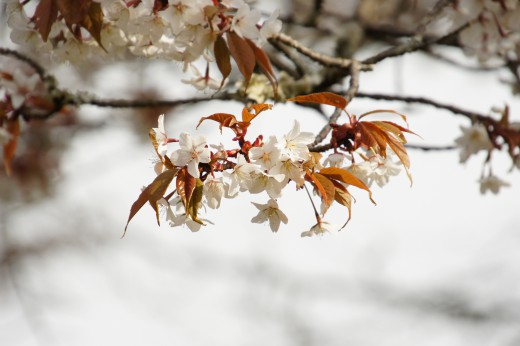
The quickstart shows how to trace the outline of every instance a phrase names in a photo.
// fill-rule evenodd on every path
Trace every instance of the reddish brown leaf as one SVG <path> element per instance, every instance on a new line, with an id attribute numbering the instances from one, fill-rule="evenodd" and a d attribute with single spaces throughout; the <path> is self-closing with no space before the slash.
<path id="1" fill-rule="evenodd" d="M 185 167 L 180 169 L 177 175 L 176 186 L 177 192 L 183 203 L 187 211 L 193 192 L 196 186 L 196 181 L 197 179 L 192 176 L 187 172 L 187 168 Z"/>
<path id="2" fill-rule="evenodd" d="M 32 20 L 35 24 L 35 28 L 40 34 L 44 42 L 46 42 L 51 29 L 52 25 L 56 20 L 58 15 L 58 8 L 53 0 L 41 0 L 38 4 L 34 13 Z"/>
<path id="3" fill-rule="evenodd" d="M 241 73 L 244 77 L 244 81 L 246 86 L 248 85 L 255 66 L 256 62 L 255 54 L 253 50 L 246 41 L 235 33 L 228 30 L 227 35 L 229 48 L 231 55 L 235 61 Z"/>
<path id="4" fill-rule="evenodd" d="M 325 204 L 326 207 L 325 212 L 330 206 L 333 203 L 335 195 L 335 189 L 334 185 L 330 179 L 325 176 L 318 173 L 314 173 L 313 175 L 322 187 L 322 189 L 319 189 L 321 196 L 322 200 Z M 324 190 L 324 195 L 323 193 Z"/>
<path id="5" fill-rule="evenodd" d="M 320 174 L 334 181 L 338 181 L 346 184 L 354 186 L 367 191 L 369 195 L 370 200 L 375 204 L 376 204 L 372 197 L 372 193 L 370 189 L 365 184 L 365 183 L 351 173 L 343 169 L 335 167 L 328 167 L 320 170 L 319 174 Z"/>
<path id="6" fill-rule="evenodd" d="M 54 0 L 55 3 L 70 30 L 72 31 L 72 26 L 81 24 L 86 16 L 87 16 L 93 0 Z"/>
<path id="7" fill-rule="evenodd" d="M 406 124 L 408 125 L 406 116 L 393 110 L 386 110 L 382 109 L 380 110 L 374 110 L 369 112 L 363 113 L 365 114 L 360 115 L 358 119 L 362 119 L 364 117 L 372 114 L 385 113 L 390 113 L 395 114 L 401 117 Z"/>
<path id="8" fill-rule="evenodd" d="M 223 37 L 219 35 L 216 40 L 214 44 L 214 51 L 216 62 L 220 72 L 223 77 L 220 87 L 222 87 L 226 79 L 230 74 L 232 69 L 230 59 L 230 53 L 227 45 Z"/>
<path id="9" fill-rule="evenodd" d="M 15 155 L 17 144 L 18 138 L 20 134 L 20 124 L 18 119 L 12 119 L 6 121 L 6 130 L 11 136 L 8 142 L 3 145 L 3 160 L 6 173 L 9 177 L 11 174 L 11 163 Z"/>
<path id="10" fill-rule="evenodd" d="M 404 144 L 408 143 L 403 133 L 403 131 L 411 133 L 414 133 L 396 124 L 391 122 L 381 121 L 373 121 L 372 123 L 388 133 L 391 133 L 400 140 L 403 144 Z"/>
<path id="11" fill-rule="evenodd" d="M 268 56 L 265 51 L 258 47 L 255 43 L 248 39 L 245 39 L 255 54 L 256 62 L 261 70 L 271 83 L 273 88 L 273 91 L 275 95 L 277 94 L 276 89 L 277 91 L 277 82 L 275 74 L 272 65 Z"/>
<path id="12" fill-rule="evenodd" d="M 245 122 L 249 123 L 250 122 L 263 111 L 272 109 L 272 105 L 270 104 L 255 104 L 248 107 L 244 107 L 242 113 L 242 121 Z M 254 113 L 250 113 L 250 109 L 254 109 Z"/>
<path id="13" fill-rule="evenodd" d="M 106 51 L 102 44 L 101 39 L 101 32 L 103 25 L 103 20 L 104 16 L 102 11 L 101 4 L 96 2 L 93 2 L 90 7 L 88 11 L 88 15 L 83 19 L 82 25 L 91 35 L 96 41 L 102 49 Z"/>
<path id="14" fill-rule="evenodd" d="M 160 225 L 159 213 L 158 206 L 158 201 L 163 197 L 171 182 L 179 170 L 166 170 L 157 176 L 155 179 L 147 188 L 149 188 L 148 193 L 148 200 L 150 204 L 156 213 L 156 217 L 158 225 Z"/>
<path id="15" fill-rule="evenodd" d="M 287 100 L 302 103 L 315 103 L 319 104 L 330 105 L 338 108 L 343 109 L 347 106 L 347 101 L 342 97 L 336 94 L 329 92 L 321 92 L 319 93 L 315 93 L 306 95 L 296 96 Z"/>
<path id="16" fill-rule="evenodd" d="M 365 147 L 370 148 L 376 153 L 386 158 L 387 137 L 385 132 L 371 122 L 357 122 L 356 129 L 359 135 L 356 139 L 356 147 L 360 145 Z"/>
<path id="17" fill-rule="evenodd" d="M 322 201 L 325 205 L 327 210 L 332 203 L 334 199 L 335 192 L 335 188 L 331 180 L 324 176 L 320 174 L 316 173 L 311 173 L 310 171 L 306 171 L 305 179 L 311 183 L 318 191 L 321 197 Z"/>
<path id="18" fill-rule="evenodd" d="M 131 220 L 137 213 L 146 203 L 149 199 L 149 195 L 150 185 L 149 186 L 142 190 L 142 191 L 138 198 L 132 205 L 130 211 L 129 217 L 123 233 L 122 238 L 125 236 L 129 223 Z"/>
<path id="19" fill-rule="evenodd" d="M 169 7 L 168 0 L 154 0 L 153 9 L 153 13 L 156 14 L 160 11 L 166 10 Z"/>
<path id="20" fill-rule="evenodd" d="M 222 133 L 222 127 L 228 127 L 230 128 L 237 124 L 237 121 L 235 116 L 231 114 L 225 113 L 216 113 L 209 116 L 201 118 L 196 128 L 200 126 L 203 121 L 208 120 L 212 120 L 217 122 L 220 123 L 219 129 L 220 129 Z"/>
<path id="21" fill-rule="evenodd" d="M 189 205 L 186 209 L 187 214 L 189 214 L 192 220 L 204 226 L 204 224 L 198 217 L 198 211 L 202 205 L 203 191 L 203 183 L 200 179 L 196 179 L 196 184 L 190 199 Z"/>

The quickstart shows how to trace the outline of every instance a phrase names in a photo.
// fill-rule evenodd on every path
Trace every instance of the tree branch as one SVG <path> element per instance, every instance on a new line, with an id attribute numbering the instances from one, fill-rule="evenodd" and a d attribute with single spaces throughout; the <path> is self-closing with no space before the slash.
<path id="1" fill-rule="evenodd" d="M 398 96 L 394 95 L 390 95 L 374 93 L 370 93 L 358 92 L 355 97 L 368 98 L 377 100 L 398 101 L 409 103 L 415 103 L 429 105 L 434 107 L 440 109 L 448 110 L 454 114 L 463 116 L 468 118 L 471 120 L 476 120 L 481 122 L 485 122 L 494 121 L 494 120 L 487 116 L 482 114 L 471 111 L 465 110 L 461 108 L 451 105 L 441 103 L 427 98 L 421 97 Z"/>
<path id="2" fill-rule="evenodd" d="M 433 44 L 449 40 L 455 36 L 462 30 L 466 28 L 470 23 L 465 23 L 454 31 L 444 36 L 438 37 L 424 38 L 423 34 L 416 35 L 412 37 L 405 42 L 397 46 L 392 47 L 385 50 L 369 58 L 362 61 L 362 63 L 372 65 L 377 63 L 387 58 L 400 56 L 408 53 L 413 52 Z"/>
<path id="3" fill-rule="evenodd" d="M 326 67 L 335 67 L 347 70 L 357 60 L 335 57 L 331 56 L 321 53 L 315 51 L 305 46 L 296 40 L 289 36 L 283 33 L 280 33 L 272 38 L 270 41 L 274 40 L 280 42 L 289 46 L 295 49 L 302 54 L 306 56 L 312 60 Z M 372 66 L 369 64 L 361 63 L 358 68 L 362 71 L 368 71 L 372 70 Z"/>

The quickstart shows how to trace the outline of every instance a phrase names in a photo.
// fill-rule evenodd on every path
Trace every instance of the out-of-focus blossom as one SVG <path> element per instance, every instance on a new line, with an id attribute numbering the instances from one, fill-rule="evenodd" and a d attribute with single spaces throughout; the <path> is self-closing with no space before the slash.
<path id="1" fill-rule="evenodd" d="M 460 157 L 460 162 L 462 163 L 466 162 L 468 158 L 472 155 L 477 153 L 482 150 L 488 151 L 493 149 L 493 145 L 489 138 L 488 134 L 485 127 L 477 122 L 470 127 L 465 127 L 461 126 L 462 135 L 455 140 L 456 145 L 461 148 Z"/>
<path id="2" fill-rule="evenodd" d="M 191 69 L 193 73 L 194 77 L 189 80 L 182 79 L 181 82 L 192 85 L 198 90 L 202 91 L 208 89 L 217 90 L 220 88 L 221 82 L 218 81 L 212 78 L 208 75 L 202 75 L 200 71 L 193 65 L 191 65 Z"/>
<path id="3" fill-rule="evenodd" d="M 256 223 L 263 223 L 269 221 L 270 228 L 274 232 L 278 232 L 281 222 L 287 225 L 288 221 L 287 216 L 280 210 L 277 203 L 275 199 L 270 199 L 267 204 L 262 204 L 251 202 L 259 211 L 257 215 L 251 219 L 251 222 Z"/>
<path id="4" fill-rule="evenodd" d="M 325 166 L 336 167 L 340 168 L 344 166 L 345 160 L 348 159 L 350 160 L 350 157 L 345 154 L 341 153 L 332 153 L 324 160 L 323 165 Z"/>
<path id="5" fill-rule="evenodd" d="M 503 187 L 509 187 L 510 185 L 508 182 L 504 181 L 497 177 L 493 175 L 489 175 L 489 176 L 483 178 L 479 180 L 480 186 L 480 190 L 481 194 L 484 194 L 488 192 L 486 191 L 490 191 L 494 194 L 498 194 L 500 189 Z"/>
<path id="6" fill-rule="evenodd" d="M 256 25 L 260 19 L 261 13 L 257 10 L 251 10 L 249 6 L 244 3 L 239 7 L 237 12 L 234 16 L 231 24 L 232 28 L 236 34 L 243 38 L 247 38 L 253 40 L 259 37 L 259 31 Z"/>

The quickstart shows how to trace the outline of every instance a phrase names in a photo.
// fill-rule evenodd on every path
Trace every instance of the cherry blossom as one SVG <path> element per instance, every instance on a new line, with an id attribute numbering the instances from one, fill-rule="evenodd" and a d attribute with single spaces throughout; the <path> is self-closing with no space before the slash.
<path id="1" fill-rule="evenodd" d="M 259 211 L 257 215 L 251 219 L 251 222 L 256 223 L 263 223 L 269 221 L 270 228 L 274 232 L 278 232 L 281 222 L 287 225 L 288 221 L 287 216 L 280 210 L 277 203 L 275 199 L 271 199 L 265 204 L 261 204 L 253 202 L 252 203 Z"/>
<path id="2" fill-rule="evenodd" d="M 477 123 L 469 127 L 465 127 L 461 126 L 462 135 L 455 140 L 456 145 L 461 148 L 460 157 L 460 162 L 462 163 L 466 162 L 468 158 L 472 155 L 477 153 L 482 150 L 488 151 L 493 149 L 493 145 L 490 140 L 486 128 L 482 125 Z"/>
<path id="3" fill-rule="evenodd" d="M 479 180 L 480 186 L 480 190 L 481 194 L 485 194 L 487 191 L 491 191 L 494 194 L 498 194 L 500 189 L 503 187 L 508 187 L 511 185 L 510 184 L 493 175 L 489 175 L 489 176 L 482 178 Z"/>
<path id="4" fill-rule="evenodd" d="M 249 154 L 251 159 L 255 161 L 255 163 L 259 164 L 262 169 L 268 170 L 274 166 L 279 160 L 281 156 L 281 151 L 279 147 L 278 139 L 274 136 L 270 136 L 268 141 L 264 145 L 260 147 L 254 147 L 250 149 Z"/>
<path id="5" fill-rule="evenodd" d="M 204 196 L 206 200 L 208 207 L 212 209 L 218 209 L 220 206 L 221 200 L 225 193 L 226 187 L 223 181 L 222 177 L 216 178 L 211 175 L 205 180 L 204 185 Z"/>
<path id="6" fill-rule="evenodd" d="M 309 154 L 308 145 L 314 141 L 314 134 L 307 132 L 301 132 L 299 121 L 295 120 L 293 127 L 289 133 L 283 137 L 282 155 L 286 155 L 290 159 L 294 161 L 305 161 L 309 158 Z"/>
<path id="7" fill-rule="evenodd" d="M 244 191 L 249 190 L 250 185 L 255 177 L 261 172 L 257 166 L 248 162 L 243 154 L 237 154 L 237 162 L 232 171 L 233 172 L 223 172 L 224 177 L 228 180 L 229 186 L 228 195 L 231 197 L 235 196 L 239 191 Z"/>
<path id="8" fill-rule="evenodd" d="M 238 35 L 243 38 L 254 39 L 258 38 L 259 34 L 259 30 L 256 26 L 257 22 L 260 20 L 261 14 L 258 10 L 251 10 L 248 4 L 243 3 L 238 9 L 237 13 L 234 15 L 231 26 L 234 32 Z"/>
<path id="9" fill-rule="evenodd" d="M 333 230 L 333 225 L 325 221 L 320 220 L 318 223 L 311 227 L 311 229 L 307 231 L 301 233 L 301 237 L 310 237 L 318 235 L 322 235 Z"/>
<path id="10" fill-rule="evenodd" d="M 158 127 L 156 128 L 152 128 L 152 131 L 154 135 L 155 139 L 156 142 L 158 146 L 157 150 L 158 154 L 163 156 L 165 155 L 167 151 L 167 147 L 168 139 L 165 131 L 164 122 L 164 114 L 161 114 L 158 119 Z"/>
<path id="11" fill-rule="evenodd" d="M 206 141 L 204 137 L 200 136 L 195 136 L 191 137 L 188 133 L 181 133 L 179 142 L 180 148 L 172 154 L 171 159 L 172 163 L 177 166 L 188 166 L 188 173 L 195 178 L 199 178 L 200 174 L 198 169 L 199 163 L 208 163 L 210 160 L 210 152 L 206 145 Z"/>

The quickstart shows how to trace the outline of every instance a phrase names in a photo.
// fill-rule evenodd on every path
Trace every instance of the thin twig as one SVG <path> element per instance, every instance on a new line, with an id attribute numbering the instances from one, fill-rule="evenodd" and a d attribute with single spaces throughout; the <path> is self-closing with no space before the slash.
<path id="1" fill-rule="evenodd" d="M 298 41 L 287 35 L 283 33 L 280 33 L 272 38 L 270 41 L 275 40 L 282 43 L 287 45 L 295 49 L 302 54 L 308 57 L 312 60 L 321 64 L 326 67 L 335 67 L 343 69 L 349 69 L 353 62 L 357 60 L 335 57 L 331 56 L 321 53 L 317 52 L 302 44 Z M 372 65 L 363 63 L 359 65 L 360 70 L 364 71 L 368 71 L 372 70 Z"/>
<path id="2" fill-rule="evenodd" d="M 363 64 L 373 65 L 387 58 L 400 56 L 409 53 L 413 52 L 433 44 L 448 40 L 455 36 L 469 25 L 467 22 L 454 31 L 444 36 L 438 37 L 425 38 L 421 35 L 415 35 L 402 44 L 387 49 L 369 58 L 362 61 Z"/>
<path id="3" fill-rule="evenodd" d="M 423 145 L 407 144 L 406 143 L 405 148 L 409 149 L 425 151 L 449 151 L 457 149 L 457 146 L 450 145 L 442 146 L 433 146 Z"/>
<path id="4" fill-rule="evenodd" d="M 368 93 L 358 92 L 355 97 L 368 98 L 378 100 L 399 101 L 409 103 L 415 103 L 429 105 L 439 109 L 447 110 L 457 115 L 461 115 L 466 117 L 472 120 L 477 120 L 483 122 L 488 122 L 492 119 L 485 115 L 470 111 L 451 105 L 441 103 L 427 98 L 421 97 L 416 97 L 402 96 L 382 94 L 372 93 Z"/>

